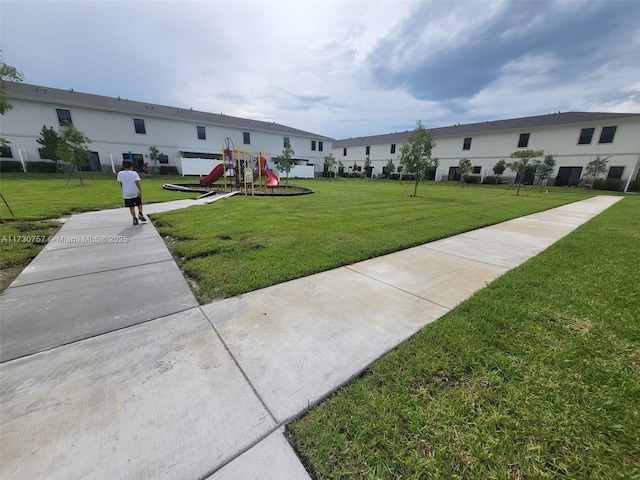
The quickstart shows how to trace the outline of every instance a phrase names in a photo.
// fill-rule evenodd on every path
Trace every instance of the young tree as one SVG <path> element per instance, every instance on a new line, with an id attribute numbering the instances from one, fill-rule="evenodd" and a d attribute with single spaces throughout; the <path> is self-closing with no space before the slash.
<path id="1" fill-rule="evenodd" d="M 18 70 L 16 68 L 6 64 L 0 59 L 0 115 L 2 115 L 13 108 L 13 107 L 7 98 L 4 82 L 9 81 L 20 82 L 24 79 L 24 75 Z M 0 136 L 0 145 L 7 146 L 11 143 Z"/>
<path id="2" fill-rule="evenodd" d="M 556 162 L 554 156 L 548 153 L 542 161 L 539 160 L 535 162 L 536 172 L 536 177 L 540 179 L 541 185 L 541 191 L 546 184 L 548 179 L 553 171 L 555 170 Z"/>
<path id="3" fill-rule="evenodd" d="M 406 172 L 410 174 L 415 174 L 415 184 L 413 197 L 417 196 L 418 183 L 421 177 L 427 169 L 437 167 L 438 160 L 430 157 L 435 144 L 433 134 L 425 129 L 421 121 L 418 121 L 416 128 L 413 133 L 406 142 L 402 144 L 400 155 L 400 162 Z"/>
<path id="4" fill-rule="evenodd" d="M 472 166 L 471 161 L 467 158 L 463 158 L 459 161 L 458 168 L 458 173 L 460 177 L 460 182 L 461 186 L 464 186 L 466 179 L 465 177 L 470 174 L 472 170 Z"/>
<path id="5" fill-rule="evenodd" d="M 493 172 L 496 176 L 496 180 L 495 183 L 497 184 L 501 175 L 503 174 L 507 167 L 507 162 L 503 159 L 501 159 L 495 164 L 493 168 Z"/>
<path id="6" fill-rule="evenodd" d="M 57 151 L 57 148 L 61 141 L 58 132 L 51 127 L 47 128 L 44 124 L 41 131 L 41 138 L 36 140 L 42 147 L 40 150 L 41 157 L 53 161 L 56 165 L 56 170 L 59 171 L 58 165 L 60 158 Z"/>
<path id="7" fill-rule="evenodd" d="M 290 143 L 288 141 L 280 156 L 277 157 L 278 161 L 277 168 L 280 172 L 285 172 L 286 176 L 287 185 L 288 183 L 289 174 L 292 169 L 293 165 L 292 157 L 295 153 L 291 147 Z"/>
<path id="8" fill-rule="evenodd" d="M 78 169 L 81 185 L 84 185 L 82 175 L 82 167 L 86 166 L 91 151 L 85 146 L 92 141 L 72 125 L 68 125 L 61 128 L 60 141 L 57 147 L 57 153 L 60 158 L 70 163 Z"/>
<path id="9" fill-rule="evenodd" d="M 365 161 L 363 171 L 364 169 L 363 175 L 363 179 L 371 176 L 372 169 L 371 162 L 369 155 L 367 155 Z"/>
<path id="10" fill-rule="evenodd" d="M 596 178 L 601 174 L 605 173 L 607 169 L 608 157 L 602 158 L 598 155 L 596 158 L 587 164 L 583 181 L 591 187 L 589 188 L 593 188 L 593 184 Z"/>
<path id="11" fill-rule="evenodd" d="M 329 153 L 331 154 L 324 156 L 325 168 L 330 182 L 331 180 L 331 174 L 332 170 L 336 167 L 337 162 L 335 157 L 334 157 L 333 153 Z"/>
<path id="12" fill-rule="evenodd" d="M 516 172 L 518 179 L 518 184 L 516 194 L 516 196 L 519 196 L 519 192 L 528 166 L 538 157 L 543 155 L 545 151 L 539 150 L 522 150 L 511 153 L 511 158 L 518 159 L 508 163 L 507 167 L 511 170 Z"/>
<path id="13" fill-rule="evenodd" d="M 153 145 L 149 147 L 149 157 L 154 163 L 153 167 L 152 168 L 152 173 L 157 174 L 159 171 L 158 163 L 164 154 L 158 150 L 159 149 L 155 146 Z"/>
<path id="14" fill-rule="evenodd" d="M 386 177 L 388 178 L 394 173 L 396 168 L 394 164 L 392 158 L 391 160 L 390 158 L 385 167 Z"/>

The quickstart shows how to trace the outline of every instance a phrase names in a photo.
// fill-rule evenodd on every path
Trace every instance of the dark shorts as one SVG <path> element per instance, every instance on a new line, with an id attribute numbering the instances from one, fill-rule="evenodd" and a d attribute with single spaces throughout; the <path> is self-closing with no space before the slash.
<path id="1" fill-rule="evenodd" d="M 128 207 L 138 206 L 142 204 L 141 196 L 136 198 L 124 199 L 125 206 Z"/>

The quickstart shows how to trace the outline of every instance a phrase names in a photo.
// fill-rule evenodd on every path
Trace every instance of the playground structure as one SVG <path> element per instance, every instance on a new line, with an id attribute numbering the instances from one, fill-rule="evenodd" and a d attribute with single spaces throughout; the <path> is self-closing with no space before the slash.
<path id="1" fill-rule="evenodd" d="M 267 168 L 267 160 L 265 154 L 260 151 L 255 155 L 246 149 L 241 150 L 235 146 L 230 138 L 226 138 L 222 148 L 222 160 L 211 171 L 208 175 L 200 179 L 198 184 L 164 184 L 163 189 L 202 193 L 205 197 L 219 192 L 220 188 L 226 193 L 235 192 L 244 193 L 244 195 L 270 195 L 274 196 L 285 195 L 297 195 L 309 193 L 313 193 L 313 190 L 300 187 L 280 186 L 280 179 L 278 175 Z M 220 179 L 224 179 L 222 185 L 216 184 Z"/>

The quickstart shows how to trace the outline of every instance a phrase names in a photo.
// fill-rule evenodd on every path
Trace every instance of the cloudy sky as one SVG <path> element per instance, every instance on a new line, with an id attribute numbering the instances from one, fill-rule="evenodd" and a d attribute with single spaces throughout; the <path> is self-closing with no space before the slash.
<path id="1" fill-rule="evenodd" d="M 180 0 L 75 1 L 71 0 L 0 0 L 0 47 L 3 61 L 23 72 L 26 83 L 256 119 L 275 122 L 338 139 L 414 129 L 419 119 L 427 128 L 564 111 L 640 112 L 640 1 L 577 1 L 476 0 L 472 1 L 335 0 L 259 1 L 237 0 L 184 1 Z"/>

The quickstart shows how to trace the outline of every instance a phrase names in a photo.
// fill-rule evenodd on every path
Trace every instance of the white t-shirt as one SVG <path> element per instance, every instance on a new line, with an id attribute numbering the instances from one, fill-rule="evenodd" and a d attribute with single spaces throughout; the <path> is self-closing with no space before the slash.
<path id="1" fill-rule="evenodd" d="M 122 185 L 123 194 L 123 198 L 126 199 L 136 198 L 141 195 L 135 182 L 140 180 L 139 174 L 135 171 L 131 170 L 123 170 L 118 172 L 117 179 Z"/>

